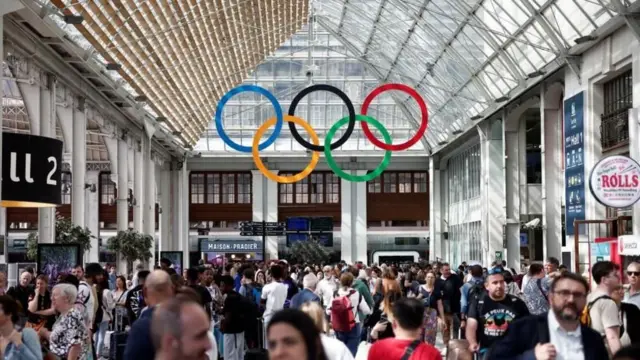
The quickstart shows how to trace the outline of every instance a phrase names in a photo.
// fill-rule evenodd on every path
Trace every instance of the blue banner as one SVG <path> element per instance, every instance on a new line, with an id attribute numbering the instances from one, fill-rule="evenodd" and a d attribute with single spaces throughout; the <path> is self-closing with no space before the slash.
<path id="1" fill-rule="evenodd" d="M 574 220 L 585 220 L 585 189 L 584 148 L 584 92 L 580 93 L 564 101 L 564 148 L 565 170 L 565 213 L 566 235 L 572 235 L 575 233 L 574 224 Z"/>

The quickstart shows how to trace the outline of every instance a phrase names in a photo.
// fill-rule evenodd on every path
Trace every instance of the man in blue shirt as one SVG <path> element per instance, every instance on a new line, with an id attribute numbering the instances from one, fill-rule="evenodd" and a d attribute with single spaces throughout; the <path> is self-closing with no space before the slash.
<path id="1" fill-rule="evenodd" d="M 303 285 L 304 289 L 292 297 L 290 305 L 290 308 L 299 309 L 304 303 L 311 302 L 316 302 L 321 305 L 321 301 L 319 295 L 315 294 L 316 286 L 318 281 L 317 277 L 313 273 L 309 273 L 303 277 Z"/>
<path id="2" fill-rule="evenodd" d="M 155 356 L 155 352 L 151 334 L 151 322 L 154 310 L 158 305 L 172 298 L 174 294 L 171 280 L 169 274 L 163 270 L 154 270 L 146 279 L 144 284 L 145 300 L 147 307 L 135 322 L 128 333 L 128 339 L 125 350 L 124 356 L 124 360 L 154 360 Z"/>

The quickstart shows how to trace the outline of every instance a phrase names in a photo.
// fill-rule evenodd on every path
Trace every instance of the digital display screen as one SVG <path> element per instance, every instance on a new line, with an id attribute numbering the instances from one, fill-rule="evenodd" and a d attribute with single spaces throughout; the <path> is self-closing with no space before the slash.
<path id="1" fill-rule="evenodd" d="M 327 233 L 325 234 L 321 234 L 313 235 L 314 240 L 315 239 L 321 244 L 326 247 L 333 247 L 333 233 Z"/>
<path id="2" fill-rule="evenodd" d="M 333 231 L 333 218 L 331 217 L 315 217 L 311 218 L 311 231 Z"/>
<path id="3" fill-rule="evenodd" d="M 291 247 L 295 242 L 300 242 L 300 241 L 304 242 L 309 240 L 309 235 L 305 233 L 300 233 L 302 234 L 287 234 L 287 247 Z"/>
<path id="4" fill-rule="evenodd" d="M 310 226 L 310 222 L 309 218 L 303 217 L 288 217 L 286 223 L 286 227 L 287 231 L 309 231 Z"/>

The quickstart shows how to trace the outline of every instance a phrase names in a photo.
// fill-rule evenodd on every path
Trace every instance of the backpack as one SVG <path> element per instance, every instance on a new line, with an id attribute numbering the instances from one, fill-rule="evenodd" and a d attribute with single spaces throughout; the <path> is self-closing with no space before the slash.
<path id="1" fill-rule="evenodd" d="M 467 294 L 467 304 L 472 304 L 475 300 L 477 304 L 481 304 L 481 299 L 484 295 L 486 293 L 486 289 L 482 283 L 476 283 L 472 281 L 468 283 L 472 283 L 471 289 L 470 287 Z M 469 310 L 469 308 L 468 307 L 467 310 L 467 314 Z"/>
<path id="2" fill-rule="evenodd" d="M 622 315 L 623 320 L 626 320 L 626 329 L 624 326 L 624 321 L 620 329 L 621 336 L 626 332 L 630 339 L 632 344 L 640 343 L 640 308 L 633 304 L 629 303 L 622 302 L 620 305 L 620 311 Z"/>
<path id="3" fill-rule="evenodd" d="M 603 295 L 603 296 L 597 298 L 586 305 L 583 310 L 580 316 L 580 322 L 584 325 L 590 328 L 592 328 L 592 319 L 590 313 L 590 312 L 592 308 L 598 300 L 603 299 L 608 299 L 613 301 L 613 299 L 607 295 Z"/>
<path id="4" fill-rule="evenodd" d="M 341 332 L 350 332 L 355 326 L 356 322 L 352 304 L 351 303 L 350 296 L 354 294 L 356 290 L 350 290 L 348 294 L 343 296 L 337 296 L 332 300 L 330 317 L 331 325 L 334 331 Z"/>
<path id="5" fill-rule="evenodd" d="M 246 297 L 254 303 L 255 303 L 258 308 L 261 306 L 261 297 L 262 289 L 258 287 L 257 287 L 253 284 L 246 284 L 245 287 L 245 297 Z"/>

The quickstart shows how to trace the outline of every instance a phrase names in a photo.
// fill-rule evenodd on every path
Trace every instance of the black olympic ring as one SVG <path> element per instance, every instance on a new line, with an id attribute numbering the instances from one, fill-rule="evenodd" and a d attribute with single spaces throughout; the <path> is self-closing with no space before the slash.
<path id="1" fill-rule="evenodd" d="M 356 122 L 356 113 L 353 104 L 345 93 L 339 89 L 333 86 L 324 84 L 315 84 L 304 89 L 294 97 L 287 114 L 294 117 L 295 110 L 298 104 L 303 97 L 312 92 L 317 91 L 327 91 L 336 95 L 342 99 L 348 109 L 349 115 L 349 122 L 346 130 L 342 137 L 330 145 L 330 150 L 335 150 L 347 142 L 354 130 Z M 294 139 L 305 148 L 312 151 L 320 152 L 324 152 L 324 146 L 311 144 L 302 137 L 299 133 L 294 122 L 288 122 L 290 131 Z"/>

